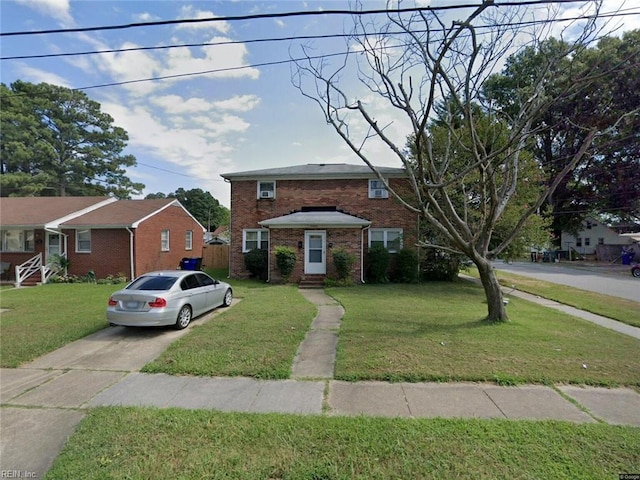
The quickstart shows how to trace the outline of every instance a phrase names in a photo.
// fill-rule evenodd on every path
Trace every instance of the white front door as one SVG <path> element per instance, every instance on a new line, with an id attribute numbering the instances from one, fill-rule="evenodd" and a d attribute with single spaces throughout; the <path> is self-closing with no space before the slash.
<path id="1" fill-rule="evenodd" d="M 59 255 L 62 253 L 61 236 L 60 234 L 47 233 L 46 246 L 46 256 L 45 263 L 48 263 L 52 255 Z"/>
<path id="2" fill-rule="evenodd" d="M 305 274 L 326 274 L 326 231 L 305 231 Z"/>

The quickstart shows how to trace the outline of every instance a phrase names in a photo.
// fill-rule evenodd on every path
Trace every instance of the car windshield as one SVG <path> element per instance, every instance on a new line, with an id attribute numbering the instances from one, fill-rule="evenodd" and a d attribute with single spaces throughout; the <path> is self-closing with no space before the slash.
<path id="1" fill-rule="evenodd" d="M 127 289 L 134 290 L 169 290 L 177 280 L 177 277 L 151 276 L 144 276 L 137 279 L 127 287 Z"/>

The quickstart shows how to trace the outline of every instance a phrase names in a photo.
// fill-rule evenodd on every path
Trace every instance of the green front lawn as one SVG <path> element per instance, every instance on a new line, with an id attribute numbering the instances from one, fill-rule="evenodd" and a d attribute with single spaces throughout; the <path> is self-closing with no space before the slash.
<path id="1" fill-rule="evenodd" d="M 2 367 L 16 367 L 83 337 L 107 326 L 106 317 L 107 302 L 110 295 L 124 285 L 72 284 L 48 284 L 43 286 L 7 290 L 3 290 L 0 296 L 0 308 L 9 310 L 0 314 L 0 329 L 2 333 L 2 339 L 0 343 L 0 363 Z"/>
<path id="2" fill-rule="evenodd" d="M 452 478 L 461 479 L 595 479 L 618 478 L 618 473 L 637 472 L 640 466 L 640 429 L 635 427 L 572 423 L 493 420 L 396 419 L 281 415 L 237 414 L 190 410 L 141 408 L 100 408 L 89 411 L 45 478 L 176 479 L 384 479 Z"/>
<path id="3" fill-rule="evenodd" d="M 327 291 L 343 305 L 346 311 L 340 331 L 335 377 L 344 380 L 437 381 L 495 381 L 501 384 L 524 383 L 569 383 L 603 385 L 640 385 L 640 340 L 611 331 L 562 313 L 515 298 L 507 306 L 510 322 L 502 324 L 487 324 L 481 320 L 487 311 L 482 289 L 468 281 L 452 282 L 436 282 L 419 285 L 392 285 L 331 289 Z"/>
<path id="4" fill-rule="evenodd" d="M 508 307 L 511 322 L 491 326 L 481 321 L 487 311 L 482 288 L 465 281 L 416 285 L 370 285 L 326 290 L 345 306 L 346 312 L 339 336 L 336 377 L 349 380 L 434 381 L 494 381 L 500 384 L 525 383 L 566 383 L 640 386 L 640 341 L 522 300 L 512 299 Z M 206 324 L 195 323 L 190 331 L 155 361 L 145 367 L 145 371 L 207 376 L 250 376 L 260 378 L 287 378 L 296 352 L 316 313 L 316 308 L 305 300 L 295 286 L 271 286 L 251 281 L 233 282 L 235 296 L 243 298 L 241 302 Z M 107 298 L 119 285 L 56 284 L 1 293 L 0 306 L 9 310 L 1 315 L 2 340 L 0 353 L 3 367 L 14 367 L 106 326 L 105 311 Z"/>
<path id="5" fill-rule="evenodd" d="M 262 288 L 253 288 L 240 303 L 208 323 L 193 326 L 188 334 L 172 344 L 158 359 L 144 367 L 144 372 L 211 376 L 250 376 L 258 378 L 280 379 L 289 377 L 292 363 L 297 350 L 316 314 L 316 308 L 305 300 L 294 286 L 266 286 L 262 283 Z"/>
<path id="6" fill-rule="evenodd" d="M 337 379 L 356 380 L 425 381 L 494 381 L 500 384 L 529 383 L 571 383 L 601 385 L 640 385 L 640 340 L 616 333 L 556 311 L 513 298 L 508 306 L 511 322 L 492 326 L 482 321 L 487 309 L 481 288 L 465 281 L 415 285 L 370 285 L 326 290 L 345 307 L 346 312 L 340 332 L 335 374 Z M 262 378 L 287 378 L 298 346 L 315 315 L 315 307 L 307 303 L 293 286 L 268 286 L 252 289 L 240 304 L 205 325 L 198 326 L 174 344 L 158 359 L 144 368 L 146 372 L 211 376 L 241 375 Z"/>

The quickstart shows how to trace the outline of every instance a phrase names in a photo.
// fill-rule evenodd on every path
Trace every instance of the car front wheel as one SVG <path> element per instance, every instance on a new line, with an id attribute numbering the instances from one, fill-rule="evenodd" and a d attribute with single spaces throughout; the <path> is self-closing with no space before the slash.
<path id="1" fill-rule="evenodd" d="M 175 324 L 175 329 L 180 330 L 186 328 L 190 322 L 192 317 L 192 313 L 191 309 L 188 305 L 184 305 L 181 309 L 178 315 L 177 320 Z"/>
<path id="2" fill-rule="evenodd" d="M 637 278 L 640 278 L 640 268 L 636 268 L 632 269 L 632 275 Z"/>
<path id="3" fill-rule="evenodd" d="M 232 302 L 233 298 L 233 295 L 231 289 L 227 289 L 227 290 L 224 296 L 223 302 L 223 306 L 226 307 L 230 306 Z"/>

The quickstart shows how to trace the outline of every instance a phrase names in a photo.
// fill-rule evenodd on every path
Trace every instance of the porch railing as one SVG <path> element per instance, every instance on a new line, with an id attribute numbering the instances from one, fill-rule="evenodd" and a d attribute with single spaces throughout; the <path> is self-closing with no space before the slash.
<path id="1" fill-rule="evenodd" d="M 33 257 L 22 264 L 15 267 L 16 279 L 15 286 L 20 287 L 25 280 L 36 273 L 41 272 L 42 276 L 42 280 L 44 283 L 44 276 L 42 270 L 43 267 L 42 262 L 42 252 Z"/>

